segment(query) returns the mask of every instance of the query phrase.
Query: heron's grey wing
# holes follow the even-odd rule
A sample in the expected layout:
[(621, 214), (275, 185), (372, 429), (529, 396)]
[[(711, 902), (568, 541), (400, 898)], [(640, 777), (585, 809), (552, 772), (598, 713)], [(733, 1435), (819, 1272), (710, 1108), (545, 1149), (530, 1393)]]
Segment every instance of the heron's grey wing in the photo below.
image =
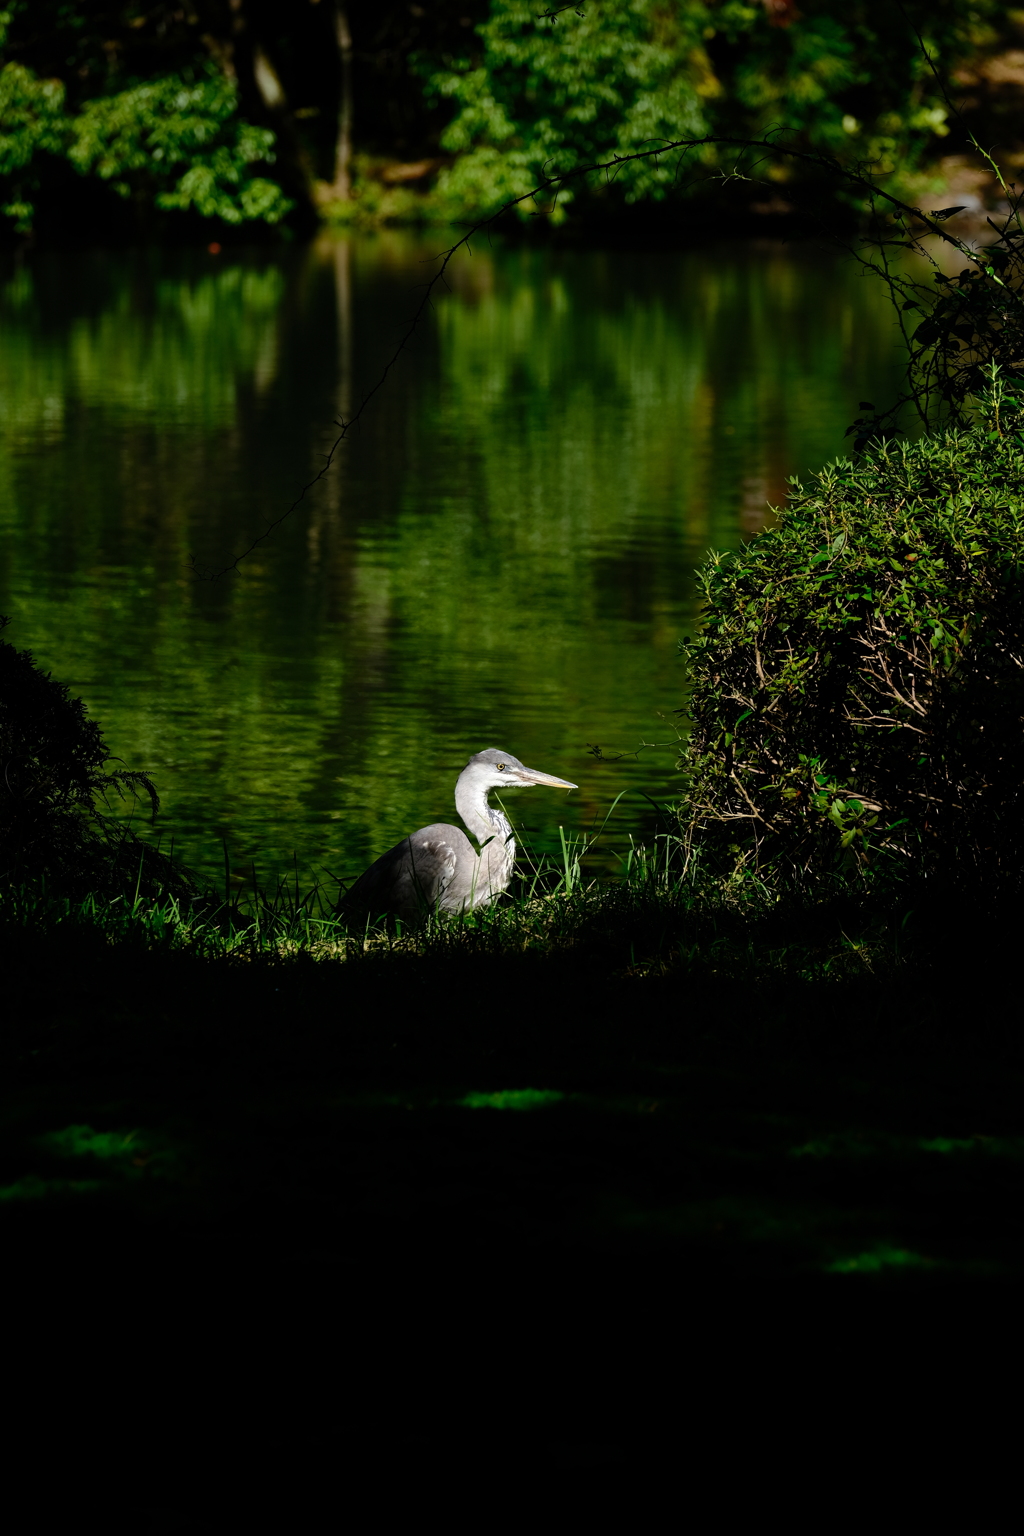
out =
[(405, 840), (393, 897), (393, 913), (410, 923), (432, 911), (441, 903), (454, 874), (458, 857), (457, 839), (467, 840), (456, 828), (440, 823), (418, 831)]
[(341, 902), (344, 910), (372, 918), (396, 917), (413, 924), (438, 906), (452, 880), (460, 855), (472, 854), (471, 846), (462, 830), (446, 824), (433, 824), (412, 834), (381, 857), (364, 873)]

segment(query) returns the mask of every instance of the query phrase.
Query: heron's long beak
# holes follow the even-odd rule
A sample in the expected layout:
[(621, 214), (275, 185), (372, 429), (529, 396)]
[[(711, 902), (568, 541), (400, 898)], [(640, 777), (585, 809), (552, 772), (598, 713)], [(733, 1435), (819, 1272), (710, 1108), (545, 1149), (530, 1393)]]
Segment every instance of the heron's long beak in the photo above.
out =
[(578, 787), (577, 785), (548, 774), (527, 768), (516, 770), (516, 777), (522, 785), (541, 785), (568, 789), (570, 790)]

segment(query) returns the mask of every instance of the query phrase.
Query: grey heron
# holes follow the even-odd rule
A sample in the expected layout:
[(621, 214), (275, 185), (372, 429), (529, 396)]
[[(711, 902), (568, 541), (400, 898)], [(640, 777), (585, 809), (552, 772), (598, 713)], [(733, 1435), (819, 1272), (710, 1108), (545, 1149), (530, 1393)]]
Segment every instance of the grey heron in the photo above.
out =
[(459, 776), (455, 789), (455, 804), (460, 817), (479, 845), (475, 847), (462, 829), (451, 824), (433, 823), (411, 834), (377, 860), (359, 878), (338, 904), (340, 912), (375, 919), (386, 917), (414, 923), (433, 911), (456, 913), (489, 904), (509, 886), (516, 850), (512, 826), (504, 814), (488, 802), (489, 791), (544, 785), (570, 790), (578, 787), (574, 783), (528, 768), (513, 755), (491, 748), (474, 755)]

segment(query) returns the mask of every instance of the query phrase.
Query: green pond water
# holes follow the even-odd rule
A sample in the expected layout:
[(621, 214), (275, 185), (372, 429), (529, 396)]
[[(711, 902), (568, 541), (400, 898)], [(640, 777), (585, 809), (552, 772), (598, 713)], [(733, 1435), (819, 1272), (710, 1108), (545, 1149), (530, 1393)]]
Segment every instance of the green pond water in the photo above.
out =
[(194, 574), (225, 566), (288, 505), (390, 356), (442, 240), (395, 235), (271, 251), (41, 254), (4, 270), (0, 284), (0, 609), (16, 621), (5, 633), (86, 700), (118, 758), (152, 772), (164, 802), (154, 836), (208, 874), (222, 870), (225, 839), (234, 869), (270, 877), (293, 867), (350, 875), (416, 825), (453, 817), (453, 781), (470, 754), (492, 744), (581, 787), (568, 797), (540, 789), (509, 798), (508, 809), (539, 851), (558, 847), (558, 831), (591, 828), (625, 789), (605, 838), (605, 867), (675, 796), (676, 718), (684, 683), (676, 645), (698, 622), (693, 573), (707, 551), (756, 535), (792, 476), (840, 454), (859, 399), (886, 400), (900, 369), (886, 295), (842, 254), (766, 243), (649, 254), (478, 248), (457, 262), (428, 319), (325, 477), (294, 515), (232, 573), (209, 581)]

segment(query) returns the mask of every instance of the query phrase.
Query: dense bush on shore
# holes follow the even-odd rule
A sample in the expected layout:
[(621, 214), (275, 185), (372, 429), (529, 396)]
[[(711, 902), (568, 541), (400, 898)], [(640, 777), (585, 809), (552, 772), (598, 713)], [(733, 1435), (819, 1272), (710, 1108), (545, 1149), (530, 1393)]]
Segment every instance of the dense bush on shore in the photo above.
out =
[(98, 724), (89, 718), (82, 700), (72, 698), (67, 687), (42, 671), (29, 653), (0, 640), (0, 881), (5, 887), (20, 886), (66, 898), (123, 896), (127, 891), (162, 891), (182, 897), (197, 889), (194, 881), (174, 863), (102, 813), (98, 805), (111, 795), (137, 797), (142, 791), (157, 808), (156, 792), (147, 774), (126, 769), (105, 770), (109, 755)]
[(757, 870), (763, 881), (806, 884), (840, 868), (863, 874), (900, 873), (1003, 891), (1019, 888), (1024, 854), (1024, 804), (1019, 783), (1024, 739), (1024, 406), (997, 379), (974, 426), (908, 442), (875, 443), (858, 462), (839, 461), (795, 489), (777, 527), (733, 556), (713, 556), (701, 575), (707, 605), (701, 635), (686, 646), (692, 681), (691, 732), (683, 763), (689, 782), (682, 814), (691, 848), (713, 853), (719, 870)]

